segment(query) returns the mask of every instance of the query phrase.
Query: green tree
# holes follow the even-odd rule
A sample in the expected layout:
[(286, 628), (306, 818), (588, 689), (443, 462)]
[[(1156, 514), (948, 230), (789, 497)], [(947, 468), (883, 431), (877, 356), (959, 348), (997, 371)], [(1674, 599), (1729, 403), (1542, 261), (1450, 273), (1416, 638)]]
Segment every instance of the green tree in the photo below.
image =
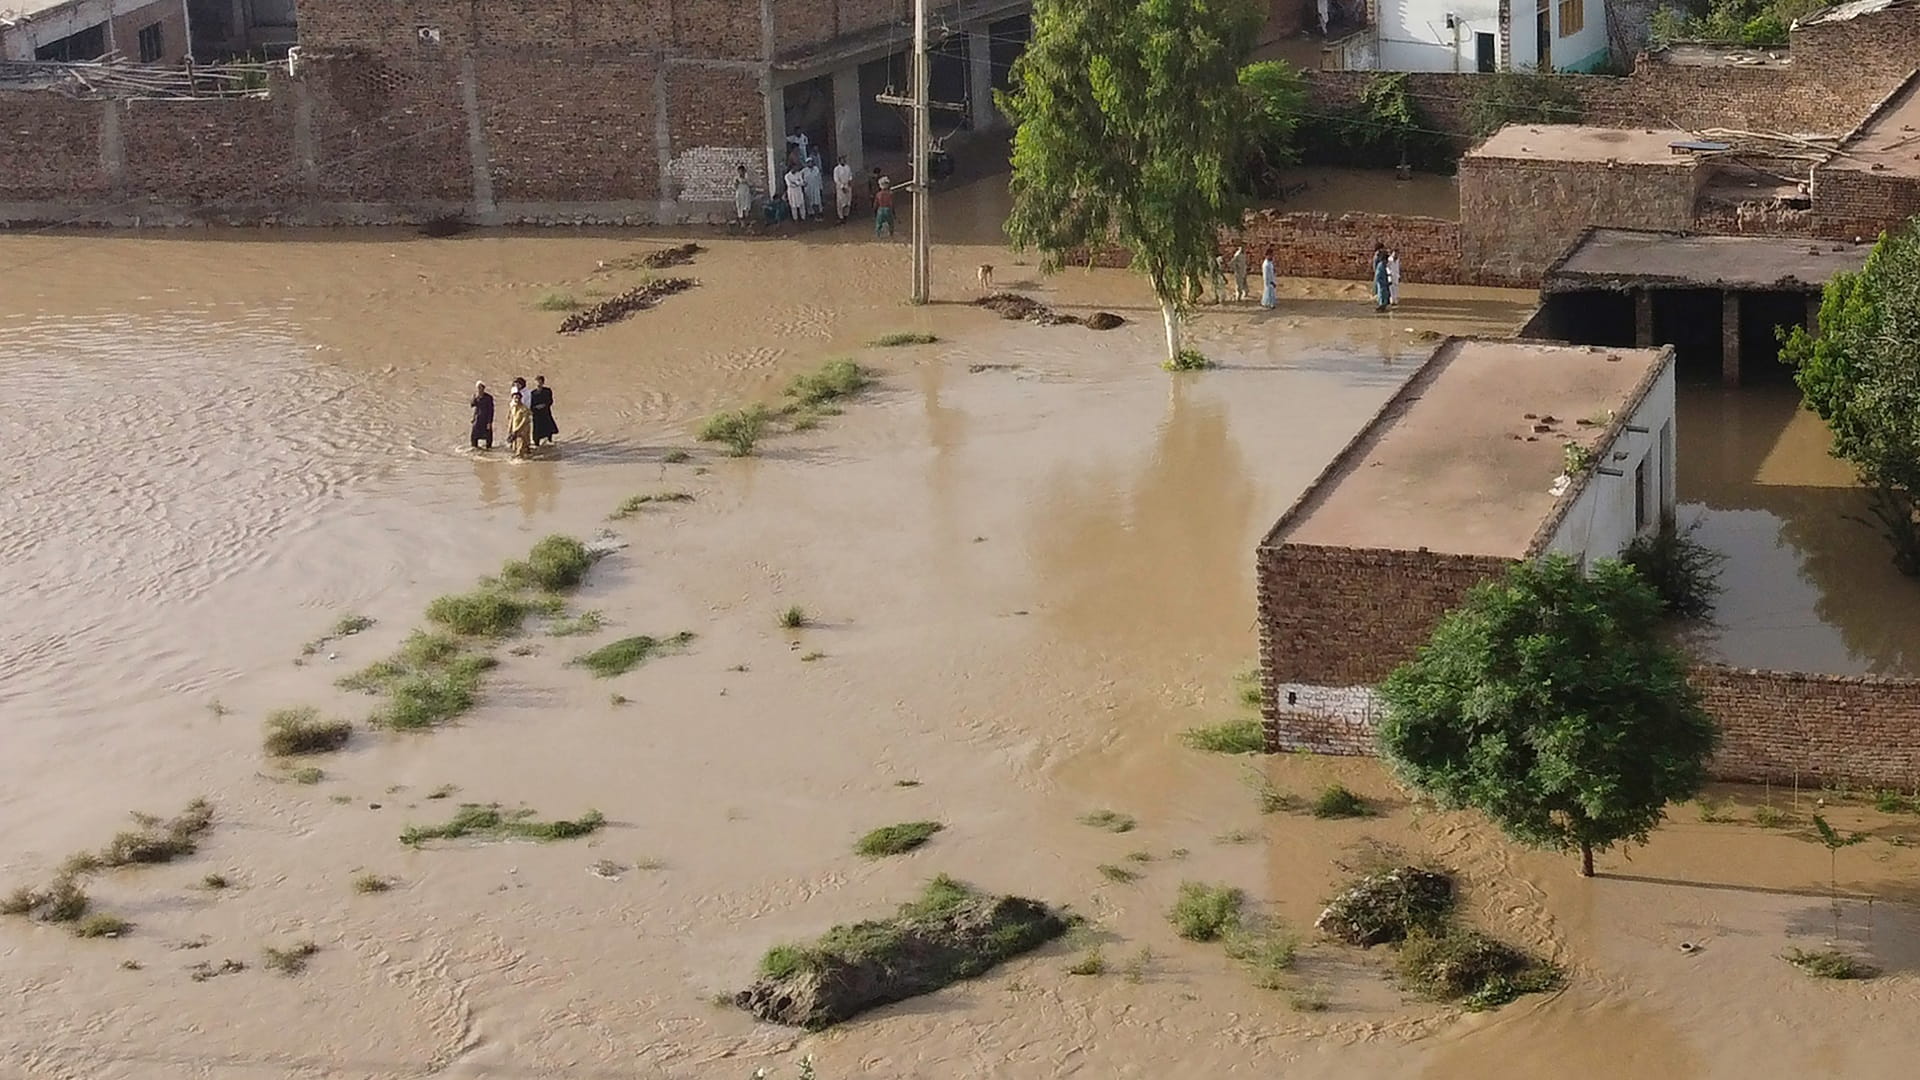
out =
[(1248, 176), (1252, 183), (1299, 159), (1295, 138), (1300, 115), (1306, 104), (1305, 83), (1299, 72), (1284, 61), (1260, 61), (1245, 66), (1239, 70), (1238, 80), (1247, 100), (1250, 118), (1247, 132)]
[(1381, 753), (1403, 780), (1449, 807), (1472, 806), (1487, 814), (1510, 836), (1526, 844), (1582, 852), (1581, 874), (1593, 875), (1593, 853), (1625, 840), (1643, 841), (1663, 816), (1666, 803), (1692, 797), (1702, 785), (1718, 731), (1686, 678), (1686, 661), (1659, 633), (1663, 604), (1629, 566), (1603, 559), (1585, 575), (1571, 559), (1557, 555), (1515, 565), (1503, 579), (1476, 587), (1463, 606), (1445, 617), (1416, 657), (1395, 671), (1380, 688), (1387, 710), (1378, 732)]
[(1893, 548), (1895, 565), (1905, 574), (1920, 577), (1920, 237), (1911, 223), (1896, 233), (1881, 236), (1861, 272), (1834, 275), (1825, 288), (1816, 332), (1797, 327), (1783, 337), (1782, 359), (1795, 369), (1795, 378), (1807, 405), (1825, 421), (1834, 435), (1834, 455), (1852, 464), (1869, 492), (1871, 512)]
[(1005, 228), (1016, 249), (1040, 251), (1044, 271), (1058, 270), (1073, 254), (1119, 243), (1150, 281), (1165, 320), (1169, 365), (1182, 364), (1181, 318), (1211, 272), (1220, 228), (1238, 223), (1243, 204), (1241, 176), (1251, 124), (1239, 73), (1265, 13), (1249, 0), (1036, 0), (1032, 40), (1014, 69), (1012, 91), (997, 96), (1001, 108), (1017, 125), (1012, 155), (1013, 208)]

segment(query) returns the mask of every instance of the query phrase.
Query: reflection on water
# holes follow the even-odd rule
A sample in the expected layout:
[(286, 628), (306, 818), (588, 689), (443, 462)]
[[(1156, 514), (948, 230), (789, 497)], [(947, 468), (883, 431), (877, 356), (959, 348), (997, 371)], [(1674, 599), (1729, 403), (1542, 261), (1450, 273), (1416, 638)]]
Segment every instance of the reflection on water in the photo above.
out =
[(1712, 624), (1695, 634), (1696, 643), (1712, 656), (1737, 665), (1830, 673), (1920, 675), (1920, 584), (1893, 569), (1884, 539), (1860, 520), (1867, 504), (1848, 467), (1827, 454), (1830, 442), (1823, 423), (1800, 407), (1794, 387), (1727, 389), (1687, 384), (1679, 389), (1678, 464), (1681, 523), (1697, 526), (1697, 539), (1728, 556), (1721, 574), (1723, 588)]

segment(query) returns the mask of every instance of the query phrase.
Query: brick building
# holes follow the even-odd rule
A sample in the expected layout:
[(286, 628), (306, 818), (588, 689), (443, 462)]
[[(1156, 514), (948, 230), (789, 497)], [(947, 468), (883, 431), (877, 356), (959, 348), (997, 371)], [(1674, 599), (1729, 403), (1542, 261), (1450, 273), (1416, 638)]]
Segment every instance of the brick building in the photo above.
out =
[(90, 61), (113, 52), (143, 63), (175, 64), (189, 54), (188, 8), (185, 0), (7, 0), (0, 8), (0, 61)]

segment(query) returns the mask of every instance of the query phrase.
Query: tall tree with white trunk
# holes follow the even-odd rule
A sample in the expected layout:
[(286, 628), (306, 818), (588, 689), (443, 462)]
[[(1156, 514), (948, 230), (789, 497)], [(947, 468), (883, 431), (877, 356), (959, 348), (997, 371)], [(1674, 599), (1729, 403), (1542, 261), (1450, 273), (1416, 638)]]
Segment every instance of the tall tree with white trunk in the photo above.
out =
[(1032, 42), (1014, 69), (1011, 90), (999, 96), (1000, 107), (1017, 125), (1012, 157), (1013, 210), (1005, 227), (1016, 249), (1040, 251), (1043, 271), (1057, 270), (1071, 258), (1117, 245), (1132, 254), (1132, 265), (1149, 279), (1163, 313), (1169, 366), (1185, 366), (1195, 358), (1183, 350), (1181, 321), (1213, 272), (1219, 229), (1241, 220), (1244, 167), (1261, 118), (1239, 76), (1266, 13), (1252, 0), (1035, 0)]

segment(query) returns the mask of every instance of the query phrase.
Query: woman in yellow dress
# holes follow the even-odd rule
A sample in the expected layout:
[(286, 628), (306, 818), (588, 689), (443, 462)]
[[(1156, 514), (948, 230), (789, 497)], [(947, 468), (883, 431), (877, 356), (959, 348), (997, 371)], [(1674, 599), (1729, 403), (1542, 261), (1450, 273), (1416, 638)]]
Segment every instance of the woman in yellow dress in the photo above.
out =
[(509, 399), (507, 441), (514, 458), (524, 458), (529, 455), (532, 443), (532, 413), (525, 379), (516, 377), (513, 381)]

